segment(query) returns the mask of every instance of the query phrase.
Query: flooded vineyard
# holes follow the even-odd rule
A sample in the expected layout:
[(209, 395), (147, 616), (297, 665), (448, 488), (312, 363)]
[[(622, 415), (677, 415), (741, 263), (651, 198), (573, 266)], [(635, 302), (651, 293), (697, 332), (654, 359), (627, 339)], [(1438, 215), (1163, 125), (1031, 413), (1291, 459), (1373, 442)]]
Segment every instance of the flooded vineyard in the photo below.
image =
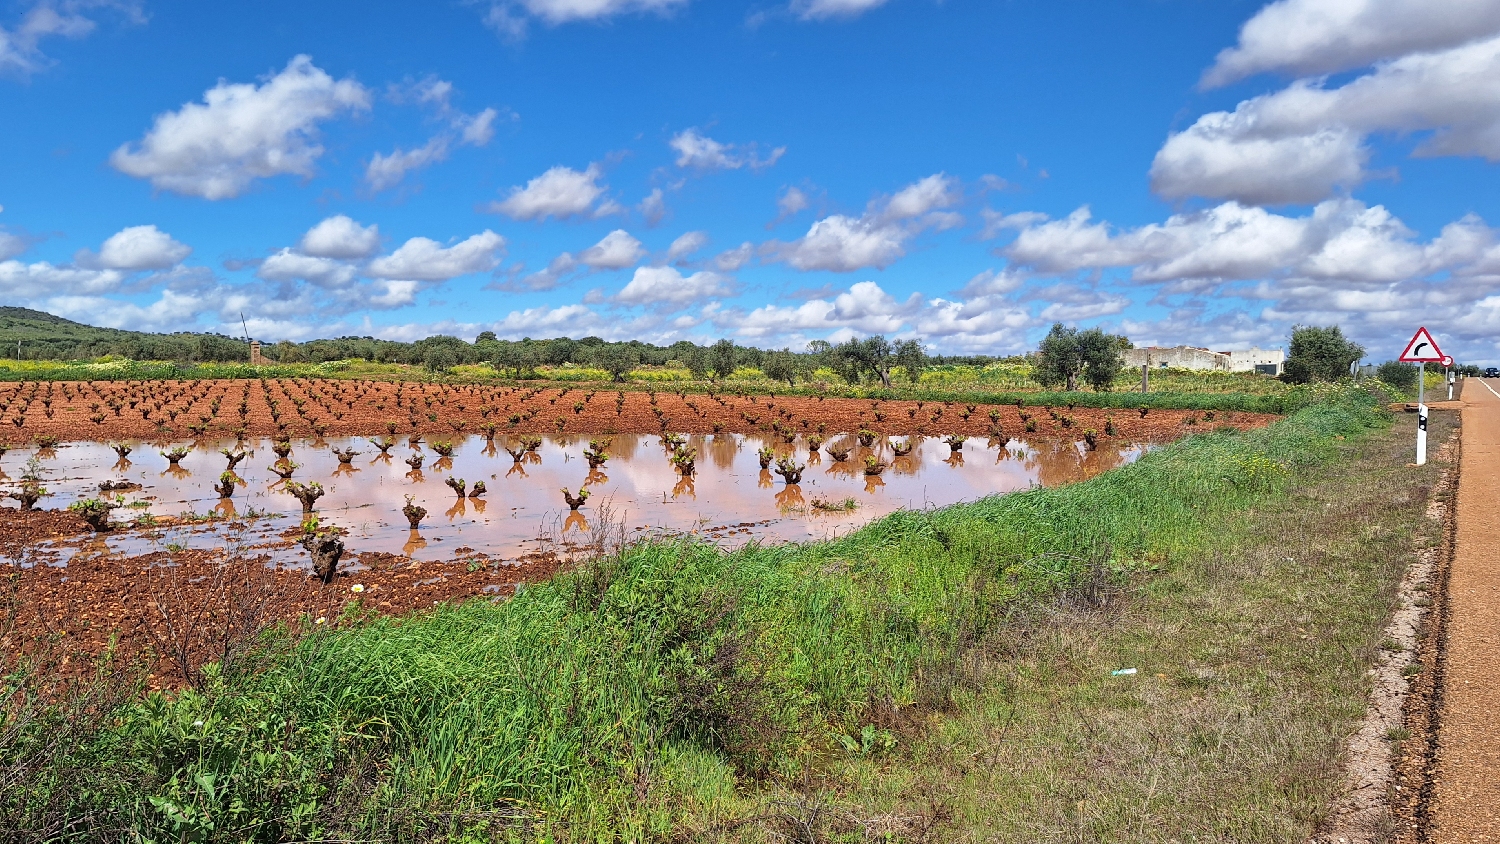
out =
[[(644, 435), (417, 438), (408, 437), (292, 439), (279, 444), (270, 440), (203, 440), (172, 445), (129, 443), (123, 458), (106, 443), (80, 442), (12, 449), (0, 463), (0, 485), (16, 490), (29, 462), (49, 494), (39, 506), (60, 509), (77, 500), (105, 496), (122, 505), (112, 513), (117, 529), (39, 543), (28, 551), (52, 565), (66, 564), (76, 553), (129, 557), (170, 549), (214, 550), (232, 541), (283, 566), (305, 566), (306, 553), (292, 539), (303, 509), (287, 485), (318, 483), (324, 491), (314, 505), (318, 518), (343, 530), (350, 554), (377, 552), (426, 561), (452, 560), (477, 551), (488, 559), (511, 560), (585, 543), (605, 519), (629, 536), (691, 534), (731, 547), (750, 541), (797, 541), (838, 536), (891, 511), (942, 506), (992, 494), (1077, 481), (1134, 460), (1148, 445), (1107, 440), (1094, 449), (1071, 439), (1008, 440), (875, 437), (865, 446), (854, 436), (835, 437), (814, 451), (752, 435), (719, 433), (661, 437)], [(408, 503), (427, 512), (414, 530), (402, 510)], [(227, 454), (243, 454), (231, 472)]]

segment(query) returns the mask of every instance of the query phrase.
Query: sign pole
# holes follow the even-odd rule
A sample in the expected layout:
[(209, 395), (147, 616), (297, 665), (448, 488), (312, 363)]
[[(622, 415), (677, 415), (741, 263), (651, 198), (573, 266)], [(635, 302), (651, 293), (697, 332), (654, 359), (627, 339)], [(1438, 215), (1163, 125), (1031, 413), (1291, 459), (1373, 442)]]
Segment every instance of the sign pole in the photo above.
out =
[(1425, 362), (1439, 363), (1447, 370), (1452, 364), (1452, 359), (1442, 353), (1433, 337), (1425, 327), (1420, 327), (1397, 359), (1403, 362), (1419, 364), (1418, 418), (1416, 465), (1421, 466), (1426, 464), (1426, 454), (1428, 419), (1428, 408), (1425, 403)]
[(1426, 464), (1428, 414), (1428, 410), (1424, 400), (1425, 374), (1425, 362), (1419, 362), (1418, 426), (1417, 437), (1416, 465), (1421, 466)]

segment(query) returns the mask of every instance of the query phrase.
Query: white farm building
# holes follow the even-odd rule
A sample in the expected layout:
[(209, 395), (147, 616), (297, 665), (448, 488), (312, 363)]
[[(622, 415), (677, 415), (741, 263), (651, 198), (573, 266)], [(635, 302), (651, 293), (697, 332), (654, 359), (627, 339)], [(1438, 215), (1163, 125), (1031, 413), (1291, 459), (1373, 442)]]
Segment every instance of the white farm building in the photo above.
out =
[(1126, 350), (1123, 355), (1126, 366), (1136, 368), (1147, 366), (1154, 368), (1175, 368), (1232, 372), (1255, 372), (1271, 375), (1281, 375), (1285, 359), (1284, 350), (1252, 348), (1243, 350), (1217, 351), (1191, 346), (1149, 347)]

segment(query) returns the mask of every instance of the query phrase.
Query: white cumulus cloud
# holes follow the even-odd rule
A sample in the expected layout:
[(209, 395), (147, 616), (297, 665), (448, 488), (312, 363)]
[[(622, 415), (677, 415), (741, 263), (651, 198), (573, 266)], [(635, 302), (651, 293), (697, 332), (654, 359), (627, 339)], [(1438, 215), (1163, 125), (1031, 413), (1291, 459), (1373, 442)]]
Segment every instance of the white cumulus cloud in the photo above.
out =
[(810, 203), (809, 199), (803, 190), (794, 186), (789, 186), (783, 190), (777, 201), (778, 216), (771, 222), (772, 227), (794, 216), (809, 207)]
[(616, 296), (616, 300), (626, 305), (685, 306), (701, 301), (731, 295), (734, 289), (732, 282), (728, 277), (713, 272), (701, 271), (686, 277), (674, 267), (639, 267), (632, 279)]
[(115, 292), (125, 280), (126, 273), (118, 270), (84, 268), (65, 265), (56, 265), (45, 261), (28, 264), (13, 260), (0, 261), (0, 287), (11, 301), (72, 294), (98, 294)]
[(563, 218), (588, 215), (601, 216), (619, 210), (615, 204), (604, 198), (607, 188), (601, 181), (603, 174), (597, 164), (592, 164), (582, 172), (563, 166), (554, 167), (532, 179), (524, 186), (513, 187), (505, 200), (489, 204), (489, 210), (504, 214), (518, 220), (540, 220), (548, 217)]
[(690, 128), (673, 137), (668, 144), (676, 153), (675, 163), (678, 167), (701, 170), (738, 169), (746, 167), (756, 170), (772, 166), (785, 154), (786, 147), (775, 147), (764, 159), (760, 158), (756, 144), (742, 145), (721, 143), (700, 133), (697, 129)]
[(755, 248), (753, 244), (746, 242), (739, 246), (721, 253), (713, 259), (715, 268), (721, 272), (735, 272), (749, 264), (755, 254)]
[(130, 226), (106, 239), (97, 254), (82, 249), (75, 258), (75, 263), (86, 267), (128, 271), (161, 270), (177, 265), (192, 252), (191, 247), (177, 241), (154, 225)]
[(882, 224), (867, 218), (854, 218), (843, 215), (834, 215), (814, 222), (805, 236), (782, 251), (781, 256), (794, 268), (805, 271), (826, 270), (837, 272), (851, 272), (867, 268), (883, 269), (903, 256), (910, 236), (904, 228)]
[(24, 237), (0, 229), (0, 261), (16, 257), (30, 248), (30, 242)]
[(368, 264), (367, 273), (374, 278), (426, 281), (444, 281), (461, 276), (494, 269), (507, 243), (503, 237), (488, 229), (451, 246), (445, 247), (436, 241), (423, 237), (411, 238), (391, 254), (374, 259)]
[(1169, 198), (1196, 196), (1261, 204), (1312, 203), (1366, 178), (1367, 136), (1378, 133), (1423, 136), (1415, 150), (1417, 156), (1475, 156), (1500, 162), (1500, 37), (1492, 37), (1441, 51), (1410, 54), (1378, 65), (1375, 69), (1337, 88), (1327, 88), (1322, 79), (1300, 80), (1280, 91), (1241, 102), (1234, 111), (1206, 114), (1187, 130), (1170, 136), (1156, 156), (1151, 169), (1152, 189)]
[(299, 250), (308, 255), (341, 260), (356, 260), (366, 258), (378, 251), (380, 244), (379, 228), (373, 224), (367, 227), (361, 225), (346, 215), (336, 215), (323, 220), (308, 230), (300, 240)]
[(593, 246), (583, 251), (578, 258), (580, 262), (595, 269), (622, 269), (632, 266), (645, 256), (646, 252), (641, 242), (623, 230), (614, 230)]
[(376, 152), (366, 167), (365, 178), (371, 189), (377, 192), (398, 185), (409, 171), (423, 168), (446, 159), (448, 155), (450, 139), (442, 134), (432, 138), (423, 146), (408, 150), (397, 148), (388, 154)]
[(323, 150), (316, 140), (319, 123), (347, 112), (368, 110), (371, 93), (353, 79), (336, 80), (312, 64), (310, 56), (298, 55), (282, 71), (255, 84), (222, 82), (205, 92), (202, 103), (187, 103), (178, 110), (160, 115), (139, 143), (121, 145), (110, 157), (111, 166), (128, 175), (148, 179), (156, 188), (212, 200), (231, 198), (244, 192), (257, 179), (287, 174), (310, 177)]
[(357, 278), (357, 268), (345, 262), (325, 257), (317, 257), (300, 253), (291, 249), (282, 249), (263, 261), (257, 269), (256, 276), (271, 281), (284, 281), (305, 280), (321, 287), (337, 288), (347, 286)]
[(668, 262), (677, 262), (690, 256), (702, 249), (711, 241), (708, 234), (702, 231), (690, 231), (676, 238), (669, 247), (667, 255)]
[(860, 217), (834, 215), (815, 221), (803, 238), (786, 244), (770, 242), (768, 252), (801, 271), (821, 270), (848, 272), (869, 268), (883, 269), (905, 255), (908, 244), (918, 233), (929, 228), (948, 228), (963, 221), (957, 213), (947, 210), (963, 199), (955, 180), (941, 172), (915, 182), (888, 198), (871, 203)]
[(1345, 283), (1371, 282), (1388, 283), (1474, 265), (1488, 255), (1489, 229), (1472, 218), (1447, 227), (1442, 236), (1425, 246), (1416, 242), (1414, 233), (1382, 206), (1368, 206), (1354, 199), (1324, 201), (1302, 218), (1277, 215), (1260, 208), (1227, 203), (1199, 212), (1172, 216), (1164, 222), (1116, 232), (1106, 223), (1093, 221), (1086, 206), (1064, 219), (1035, 224), (1022, 230), (1004, 253), (1016, 264), (1049, 274), (1127, 266), (1137, 281), (1164, 282), (1191, 280), (1251, 280), (1292, 276), (1339, 280)]
[(824, 332), (841, 330), (848, 332), (895, 334), (922, 308), (923, 300), (920, 294), (912, 294), (904, 301), (896, 299), (874, 282), (864, 281), (851, 285), (848, 290), (830, 298), (814, 298), (796, 307), (771, 304), (759, 307), (746, 314), (726, 312), (714, 320), (721, 326), (733, 326), (739, 335), (751, 338), (769, 337), (795, 332)]
[(1213, 66), (1204, 74), (1203, 85), (1210, 87), (1226, 84), (1268, 70), (1303, 75), (1324, 74), (1361, 67), (1376, 61), (1417, 52), (1444, 49), (1500, 32), (1500, 5), (1490, 0), (1374, 0), (1279, 0), (1264, 7), (1242, 27), (1238, 44), (1221, 52)]
[(637, 205), (637, 210), (641, 213), (649, 227), (654, 227), (660, 224), (667, 215), (668, 211), (664, 198), (664, 194), (661, 188), (655, 188)]
[(687, 5), (690, 0), (500, 0), (490, 4), (484, 16), (485, 24), (508, 40), (524, 37), (529, 19), (537, 18), (550, 26), (581, 21), (598, 21), (623, 14), (644, 12), (667, 13)]

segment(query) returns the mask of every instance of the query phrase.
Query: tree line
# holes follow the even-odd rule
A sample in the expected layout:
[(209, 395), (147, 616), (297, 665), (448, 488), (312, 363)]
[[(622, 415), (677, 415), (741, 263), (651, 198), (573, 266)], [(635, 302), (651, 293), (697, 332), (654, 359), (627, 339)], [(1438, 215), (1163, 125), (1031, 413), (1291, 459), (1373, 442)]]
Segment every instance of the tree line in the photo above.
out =
[[(929, 355), (919, 339), (891, 340), (881, 335), (839, 342), (813, 341), (801, 352), (787, 348), (766, 350), (723, 339), (706, 346), (684, 341), (662, 346), (639, 341), (609, 342), (598, 337), (502, 340), (488, 330), (471, 341), (443, 334), (408, 343), (358, 335), (262, 345), (265, 358), (282, 363), (318, 363), (353, 359), (420, 366), (441, 373), (461, 364), (489, 364), (505, 376), (521, 379), (536, 377), (541, 368), (572, 365), (596, 367), (620, 381), (641, 366), (683, 365), (695, 379), (723, 380), (741, 368), (756, 368), (769, 379), (794, 385), (824, 368), (851, 384), (870, 383), (890, 388), (898, 378), (914, 383), (932, 366), (952, 364), (982, 366), (1002, 359), (983, 355), (958, 356)], [(149, 333), (94, 327), (26, 308), (0, 307), (0, 357), (40, 360), (77, 360), (108, 356), (184, 363), (249, 361), (249, 348), (245, 339), (210, 333)], [(1122, 351), (1133, 347), (1128, 339), (1096, 328), (1083, 330), (1054, 323), (1032, 358), (1034, 379), (1044, 388), (1074, 390), (1086, 386), (1098, 391), (1110, 390), (1123, 369)], [(1335, 326), (1294, 326), (1282, 379), (1289, 382), (1330, 381), (1349, 376), (1366, 351)], [(1378, 378), (1399, 387), (1415, 386), (1416, 368), (1390, 360), (1377, 369)], [(1477, 367), (1460, 367), (1458, 372), (1478, 375)]]

